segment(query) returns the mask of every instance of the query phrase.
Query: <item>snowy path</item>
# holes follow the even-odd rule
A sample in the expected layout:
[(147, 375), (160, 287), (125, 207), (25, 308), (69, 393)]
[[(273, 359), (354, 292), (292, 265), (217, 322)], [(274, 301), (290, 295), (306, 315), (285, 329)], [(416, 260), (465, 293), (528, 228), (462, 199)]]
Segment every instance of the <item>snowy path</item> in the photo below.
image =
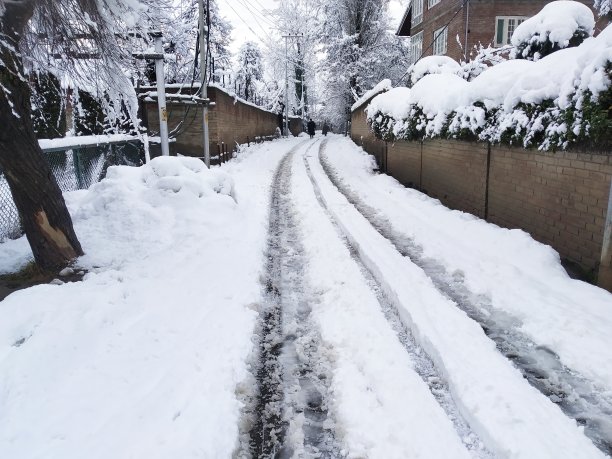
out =
[[(567, 403), (583, 412), (587, 433), (596, 441), (606, 438), (606, 392), (612, 385), (608, 340), (611, 321), (609, 294), (555, 274), (556, 260), (546, 248), (522, 234), (501, 229), (448, 209), (384, 176), (371, 174), (371, 159), (346, 139), (333, 136), (325, 140), (284, 139), (244, 149), (233, 161), (210, 171), (191, 158), (161, 158), (142, 168), (114, 167), (104, 181), (88, 190), (65, 195), (86, 254), (75, 267), (88, 272), (81, 283), (39, 286), (12, 294), (0, 304), (0, 457), (39, 457), (77, 459), (87, 450), (91, 457), (322, 458), (396, 459), (413, 458), (595, 458), (604, 457), (578, 424), (524, 378), (528, 368), (560, 387)], [(0, 244), (0, 272), (22, 267), (29, 254), (25, 239)], [(513, 252), (532, 257), (519, 275), (511, 267)], [(518, 297), (526, 302), (536, 300), (521, 310), (510, 308)], [(576, 297), (586, 302), (579, 317), (574, 313)], [(528, 354), (540, 342), (549, 352)], [(512, 363), (504, 346), (511, 346), (517, 356)], [(512, 281), (509, 288), (499, 279), (503, 274)], [(533, 357), (529, 367), (519, 361)], [(546, 275), (535, 279), (534, 270)]]
[(331, 164), (327, 155), (322, 148), (319, 158), (326, 175), (336, 187), (382, 236), (392, 243), (399, 253), (410, 260), (424, 271), (438, 291), (453, 302), (482, 327), (487, 336), (494, 341), (499, 351), (513, 362), (531, 384), (561, 407), (564, 412), (584, 426), (587, 434), (599, 448), (607, 454), (612, 456), (612, 394), (602, 392), (588, 379), (561, 363), (558, 355), (545, 345), (540, 345), (520, 330), (520, 321), (503, 311), (494, 309), (489, 298), (472, 293), (460, 274), (450, 274), (441, 261), (424, 256), (422, 247), (411, 237), (397, 230), (383, 213), (369, 205), (343, 181), (338, 172)]
[(310, 306), (303, 282), (304, 256), (291, 202), (290, 188), (291, 182), (291, 165), (295, 153), (303, 144), (299, 144), (287, 153), (278, 167), (272, 186), (266, 270), (265, 275), (265, 294), (258, 331), (259, 341), (255, 364), (258, 393), (247, 416), (256, 418), (249, 433), (249, 451), (255, 457), (340, 457), (327, 414), (327, 378), (325, 361), (318, 351), (320, 339), (310, 320)]
[[(329, 180), (319, 162), (311, 159), (310, 165), (326, 204), (368, 268), (373, 272), (389, 297), (398, 308), (403, 319), (436, 363), (449, 378), (452, 393), (463, 414), (492, 451), (501, 456), (526, 457), (599, 457), (599, 453), (572, 420), (564, 416), (556, 406), (526, 383), (512, 365), (497, 352), (493, 342), (488, 340), (478, 325), (457, 309), (455, 304), (442, 294), (422, 270), (405, 257), (368, 222), (346, 199)], [(549, 426), (545, 431), (543, 425)]]

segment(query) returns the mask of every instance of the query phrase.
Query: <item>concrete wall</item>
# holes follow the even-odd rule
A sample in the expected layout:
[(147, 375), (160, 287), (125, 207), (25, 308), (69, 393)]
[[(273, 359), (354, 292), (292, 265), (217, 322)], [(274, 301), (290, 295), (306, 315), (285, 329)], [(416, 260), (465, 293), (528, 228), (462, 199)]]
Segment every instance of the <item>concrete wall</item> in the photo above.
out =
[(600, 285), (612, 291), (612, 250), (610, 250), (612, 229), (612, 205), (609, 201), (612, 178), (612, 155), (608, 152), (559, 152), (549, 153), (513, 147), (446, 140), (428, 140), (424, 142), (410, 142), (400, 141), (390, 145), (364, 134), (368, 128), (362, 107), (353, 113), (352, 138), (368, 152), (374, 152), (381, 169), (407, 186), (419, 189), (451, 208), (466, 211), (506, 228), (520, 228), (530, 233), (534, 238), (555, 248), (563, 258), (598, 276)]
[[(236, 145), (254, 141), (256, 137), (273, 136), (279, 123), (278, 115), (240, 101), (236, 101), (233, 96), (218, 88), (209, 87), (208, 94), (211, 101), (216, 104), (209, 109), (209, 135), (211, 156), (216, 156), (220, 145), (224, 143), (231, 152)], [(193, 156), (202, 156), (203, 123), (202, 110), (200, 106), (167, 102), (169, 131), (174, 130), (180, 122), (184, 121), (183, 127), (175, 142), (170, 145), (172, 155), (177, 153)], [(147, 102), (146, 107), (149, 131), (159, 131), (159, 120), (157, 102)], [(298, 135), (302, 130), (300, 119), (290, 119), (290, 130), (293, 135)]]

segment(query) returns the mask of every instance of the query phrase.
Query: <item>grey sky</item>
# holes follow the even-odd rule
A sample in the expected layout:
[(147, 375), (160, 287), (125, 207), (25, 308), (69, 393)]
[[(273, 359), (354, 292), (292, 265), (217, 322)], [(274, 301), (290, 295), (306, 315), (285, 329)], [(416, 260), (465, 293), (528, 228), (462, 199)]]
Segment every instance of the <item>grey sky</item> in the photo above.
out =
[[(232, 35), (233, 41), (231, 48), (234, 52), (238, 50), (242, 43), (248, 40), (258, 41), (267, 38), (266, 33), (269, 33), (269, 29), (273, 28), (271, 21), (263, 11), (266, 9), (274, 9), (278, 3), (278, 0), (219, 0), (218, 4), (222, 14), (233, 24), (234, 30)], [(398, 25), (407, 4), (409, 0), (390, 0), (390, 10), (394, 21), (393, 25), (394, 29)]]

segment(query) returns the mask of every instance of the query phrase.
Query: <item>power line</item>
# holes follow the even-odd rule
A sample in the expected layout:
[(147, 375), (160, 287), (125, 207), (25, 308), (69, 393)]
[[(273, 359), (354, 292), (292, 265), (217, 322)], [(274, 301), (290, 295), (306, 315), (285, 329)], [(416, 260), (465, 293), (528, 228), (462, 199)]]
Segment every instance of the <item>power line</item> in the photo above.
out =
[(265, 16), (260, 12), (259, 13), (258, 7), (254, 6), (249, 0), (237, 0), (237, 1), (245, 6), (249, 11), (255, 15), (257, 15), (260, 17), (272, 26), (274, 27), (278, 27), (278, 25), (272, 20)]

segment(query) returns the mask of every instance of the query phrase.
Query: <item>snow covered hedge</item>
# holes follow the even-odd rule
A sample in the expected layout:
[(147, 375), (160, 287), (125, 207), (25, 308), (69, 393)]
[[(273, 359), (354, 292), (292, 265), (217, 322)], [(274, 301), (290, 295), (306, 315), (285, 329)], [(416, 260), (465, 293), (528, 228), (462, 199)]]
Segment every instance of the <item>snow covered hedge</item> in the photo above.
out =
[[(572, 47), (570, 43), (573, 33), (560, 33), (560, 27), (555, 34), (542, 32), (546, 27), (538, 29), (537, 24), (555, 23), (535, 15), (532, 27), (535, 36), (547, 35), (549, 43), (556, 39), (560, 49), (535, 61), (524, 59), (509, 60), (489, 68), (468, 82), (456, 67), (435, 57), (423, 58), (418, 69), (412, 69), (411, 88), (394, 88), (374, 98), (367, 108), (368, 120), (376, 136), (387, 141), (404, 140), (417, 140), (434, 137), (507, 143), (548, 150), (567, 147), (575, 144), (609, 150), (612, 145), (612, 26), (607, 27), (599, 36), (586, 38), (580, 45)], [(572, 18), (574, 29), (578, 30), (591, 21), (584, 18), (582, 9), (578, 8)]]
[(517, 27), (513, 34), (511, 41), (515, 48), (514, 57), (533, 60), (537, 60), (558, 50), (579, 45), (587, 38), (593, 35), (595, 24), (595, 20), (592, 12), (586, 5), (573, 1), (560, 0), (551, 2), (544, 7), (538, 14), (528, 19)]

